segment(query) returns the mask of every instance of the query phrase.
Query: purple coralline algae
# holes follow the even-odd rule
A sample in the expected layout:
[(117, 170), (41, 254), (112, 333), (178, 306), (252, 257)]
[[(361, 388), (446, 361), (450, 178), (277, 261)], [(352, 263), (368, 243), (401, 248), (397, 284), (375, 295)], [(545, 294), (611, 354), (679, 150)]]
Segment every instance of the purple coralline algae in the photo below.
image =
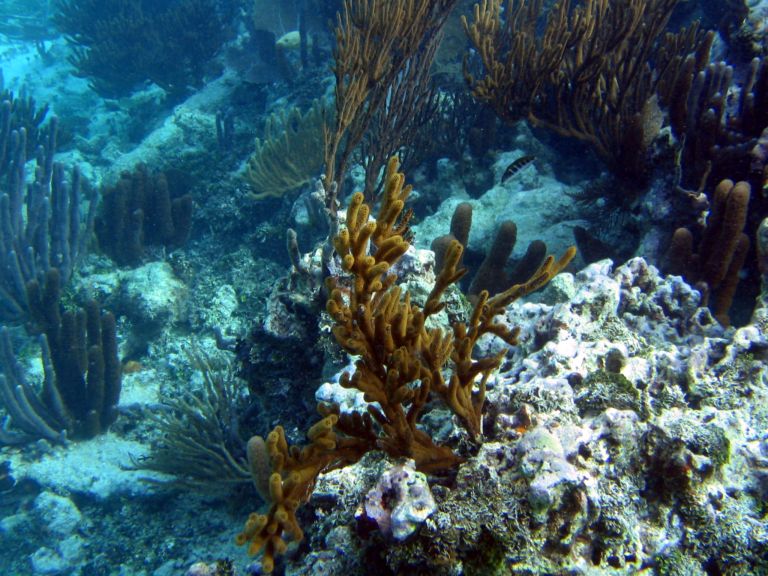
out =
[(363, 506), (357, 514), (358, 518), (364, 517), (375, 522), (382, 533), (395, 539), (401, 541), (413, 534), (436, 509), (436, 504), (431, 492), (425, 475), (415, 470), (414, 460), (408, 460), (390, 468), (383, 473), (375, 487), (368, 492)]

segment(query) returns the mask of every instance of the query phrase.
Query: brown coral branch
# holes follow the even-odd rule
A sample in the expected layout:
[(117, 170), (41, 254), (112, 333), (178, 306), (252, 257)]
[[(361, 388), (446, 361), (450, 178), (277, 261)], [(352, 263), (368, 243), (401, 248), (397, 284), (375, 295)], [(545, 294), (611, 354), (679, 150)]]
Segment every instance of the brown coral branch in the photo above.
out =
[[(326, 190), (334, 183), (339, 186), (345, 175), (347, 163), (379, 115), (386, 114), (386, 103), (391, 96), (399, 101), (403, 93), (391, 94), (398, 78), (411, 65), (429, 67), (429, 61), (434, 55), (434, 44), (439, 41), (440, 30), (457, 0), (394, 0), (386, 2), (371, 0), (345, 0), (343, 13), (339, 14), (337, 20), (333, 70), (336, 82), (335, 91), (336, 117), (332, 125), (326, 124), (325, 141)], [(381, 153), (392, 154), (394, 150), (379, 151), (379, 168), (387, 159)], [(423, 60), (416, 56), (422, 51), (430, 55)], [(426, 84), (427, 77), (422, 77), (418, 81)], [(372, 174), (379, 171), (371, 167), (368, 171)], [(386, 127), (386, 118), (380, 118)]]
[(745, 260), (750, 244), (749, 239), (743, 232), (747, 219), (751, 188), (747, 182), (734, 183), (726, 179), (719, 183), (712, 195), (712, 206), (696, 252), (694, 254), (694, 241), (692, 232), (685, 228), (680, 228), (675, 231), (670, 247), (665, 256), (665, 270), (670, 273), (683, 275), (689, 283), (701, 284), (705, 305), (708, 301), (710, 293), (714, 293), (713, 314), (724, 326), (729, 324), (728, 312), (738, 283), (740, 270)]
[[(456, 324), (451, 331), (426, 326), (426, 319), (443, 309), (442, 294), (465, 273), (459, 266), (463, 248), (455, 239), (446, 250), (444, 264), (423, 309), (412, 302), (410, 293), (395, 285), (396, 277), (390, 270), (409, 248), (406, 203), (411, 190), (398, 170), (398, 158), (390, 158), (385, 175), (384, 192), (376, 219), (370, 219), (371, 210), (360, 191), (353, 196), (346, 214), (346, 225), (333, 240), (349, 279), (329, 278), (330, 297), (326, 307), (335, 324), (333, 334), (344, 351), (357, 357), (354, 372), (341, 375), (340, 385), (360, 391), (369, 404), (367, 415), (340, 416), (338, 406), (320, 406), (318, 411), (326, 417), (308, 432), (310, 443), (302, 449), (287, 446), (282, 428), (277, 427), (265, 441), (257, 436), (249, 442), (248, 453), (256, 487), (271, 506), (266, 515), (252, 514), (236, 541), (249, 544), (251, 554), (264, 550), (262, 566), (266, 573), (274, 568), (274, 557), (286, 550), (285, 535), (298, 541), (303, 536), (296, 522), (295, 509), (308, 498), (318, 474), (357, 460), (367, 451), (378, 448), (394, 458), (412, 458), (420, 470), (428, 473), (445, 472), (464, 460), (447, 446), (437, 444), (419, 425), (420, 416), (429, 400), (439, 398), (456, 414), (474, 440), (482, 434), (482, 417), (487, 380), (506, 354), (502, 351), (491, 357), (475, 359), (472, 355), (477, 341), (485, 334), (494, 334), (513, 346), (519, 332), (493, 320), (511, 302), (537, 289), (563, 269), (574, 255), (573, 247), (558, 261), (549, 256), (531, 278), (490, 299), (483, 291), (468, 322)], [(451, 362), (454, 366), (447, 384), (444, 375)], [(351, 289), (342, 291), (341, 283), (351, 279)]]
[(660, 79), (674, 77), (684, 58), (677, 57), (692, 52), (701, 38), (695, 31), (687, 30), (661, 37), (677, 0), (625, 0), (617, 2), (597, 0), (575, 4), (567, 0), (556, 3), (549, 12), (542, 33), (538, 25), (543, 5), (542, 0), (510, 0), (502, 13), (502, 0), (486, 0), (475, 6), (473, 21), (464, 20), (465, 30), (477, 52), (482, 65), (482, 76), (474, 77), (468, 61), (465, 67), (465, 77), (476, 98), (490, 105), (501, 118), (509, 123), (524, 119), (562, 135), (587, 142), (615, 173), (632, 174), (643, 170), (642, 156), (659, 127), (652, 107), (647, 106), (654, 99)]

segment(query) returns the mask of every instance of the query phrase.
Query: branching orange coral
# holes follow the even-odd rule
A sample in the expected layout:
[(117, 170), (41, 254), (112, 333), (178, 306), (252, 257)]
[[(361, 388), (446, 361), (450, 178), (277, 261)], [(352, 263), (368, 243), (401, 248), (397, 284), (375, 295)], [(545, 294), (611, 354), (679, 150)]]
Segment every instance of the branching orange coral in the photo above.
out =
[(287, 535), (295, 541), (300, 541), (304, 536), (296, 518), (296, 511), (299, 505), (308, 499), (317, 477), (321, 472), (346, 465), (359, 459), (369, 449), (356, 439), (346, 439), (339, 443), (333, 429), (339, 417), (331, 413), (309, 429), (307, 436), (311, 443), (302, 448), (288, 445), (283, 428), (279, 425), (269, 434), (266, 441), (258, 435), (250, 439), (247, 448), (248, 459), (256, 488), (269, 507), (266, 514), (251, 513), (243, 530), (236, 538), (237, 545), (248, 545), (248, 553), (253, 555), (263, 550), (262, 568), (265, 573), (273, 572), (275, 556), (285, 552), (287, 544), (283, 536)]
[[(403, 186), (405, 176), (397, 171), (397, 158), (392, 158), (387, 167), (385, 188), (379, 215), (369, 222), (370, 209), (359, 193), (354, 196), (347, 213), (347, 228), (336, 237), (335, 248), (342, 257), (344, 269), (352, 274), (353, 286), (347, 302), (341, 289), (333, 288), (327, 309), (336, 322), (333, 335), (346, 351), (359, 357), (354, 374), (344, 376), (341, 384), (362, 390), (367, 401), (379, 404), (369, 410), (384, 430), (378, 445), (392, 456), (413, 458), (420, 469), (430, 471), (445, 469), (456, 464), (456, 456), (444, 447), (438, 446), (417, 427), (418, 418), (431, 392), (436, 393), (458, 415), (472, 438), (481, 435), (481, 417), (487, 378), (500, 364), (503, 354), (475, 360), (472, 355), (479, 338), (491, 333), (511, 345), (516, 345), (518, 331), (493, 320), (512, 302), (540, 288), (569, 263), (576, 251), (571, 247), (559, 261), (550, 256), (527, 282), (513, 286), (492, 298), (481, 291), (468, 323), (456, 323), (451, 334), (438, 327), (427, 328), (426, 320), (444, 308), (441, 298), (446, 289), (462, 277), (466, 270), (458, 268), (463, 248), (457, 240), (450, 244), (434, 286), (422, 309), (411, 302), (409, 293), (402, 294), (390, 269), (410, 246), (403, 235), (407, 233), (407, 215), (403, 218), (404, 203), (411, 191), (410, 186)], [(454, 366), (447, 383), (444, 372), (450, 361)]]
[(403, 210), (412, 187), (404, 185), (404, 175), (398, 172), (398, 161), (394, 157), (388, 163), (380, 209), (375, 219), (370, 218), (371, 209), (359, 192), (354, 195), (347, 210), (346, 227), (334, 238), (334, 245), (351, 280), (351, 289), (341, 289), (342, 278), (330, 279), (331, 294), (326, 307), (334, 321), (333, 334), (344, 350), (357, 357), (354, 373), (342, 375), (341, 385), (364, 392), (369, 416), (338, 416), (338, 408), (320, 407), (325, 418), (309, 431), (310, 444), (302, 449), (287, 446), (282, 428), (276, 428), (265, 441), (258, 437), (249, 441), (249, 456), (256, 486), (271, 506), (266, 515), (252, 514), (237, 542), (248, 543), (251, 554), (264, 549), (263, 570), (272, 571), (274, 556), (285, 550), (284, 533), (298, 540), (303, 536), (295, 520), (295, 508), (307, 499), (318, 474), (357, 460), (368, 450), (381, 449), (391, 456), (412, 458), (421, 471), (432, 473), (450, 470), (463, 460), (447, 446), (438, 444), (417, 424), (428, 399), (441, 399), (459, 418), (471, 437), (476, 440), (481, 436), (486, 380), (499, 367), (505, 352), (487, 358), (473, 359), (473, 352), (479, 339), (489, 333), (514, 346), (519, 332), (493, 320), (513, 301), (542, 287), (571, 261), (576, 251), (572, 247), (557, 261), (550, 256), (527, 282), (513, 286), (492, 298), (482, 291), (467, 323), (455, 323), (452, 331), (427, 326), (426, 320), (443, 309), (442, 297), (446, 289), (459, 280), (465, 271), (459, 267), (463, 248), (455, 239), (446, 250), (444, 263), (422, 309), (411, 301), (411, 295), (395, 284), (397, 278), (391, 269), (409, 248), (409, 212)]

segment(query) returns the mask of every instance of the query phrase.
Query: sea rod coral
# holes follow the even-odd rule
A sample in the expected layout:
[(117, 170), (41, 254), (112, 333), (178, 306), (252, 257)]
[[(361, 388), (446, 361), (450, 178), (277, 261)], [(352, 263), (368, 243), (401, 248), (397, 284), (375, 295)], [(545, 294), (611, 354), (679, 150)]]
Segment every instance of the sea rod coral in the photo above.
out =
[(297, 541), (304, 537), (295, 514), (298, 507), (309, 498), (318, 474), (354, 463), (371, 450), (382, 450), (393, 458), (412, 458), (418, 470), (436, 474), (456, 467), (464, 459), (448, 446), (436, 442), (417, 425), (428, 401), (437, 399), (459, 418), (471, 439), (477, 441), (482, 433), (481, 424), (486, 382), (501, 363), (506, 351), (478, 359), (472, 356), (479, 339), (490, 333), (514, 347), (520, 328), (509, 328), (493, 320), (512, 302), (542, 287), (568, 264), (576, 252), (572, 247), (558, 260), (549, 255), (531, 278), (493, 297), (481, 292), (467, 322), (455, 322), (449, 331), (426, 323), (444, 308), (443, 293), (465, 273), (458, 266), (463, 249), (457, 241), (450, 246), (434, 286), (422, 308), (411, 302), (411, 295), (396, 285), (397, 276), (390, 271), (409, 248), (409, 213), (403, 210), (410, 191), (394, 157), (387, 166), (383, 197), (377, 218), (370, 220), (371, 209), (360, 193), (354, 194), (346, 213), (346, 226), (335, 238), (334, 245), (350, 278), (331, 278), (332, 291), (327, 307), (334, 322), (333, 335), (344, 350), (357, 357), (354, 372), (342, 375), (341, 386), (359, 390), (372, 405), (364, 416), (339, 415), (338, 406), (319, 406), (323, 419), (308, 430), (309, 444), (301, 448), (288, 445), (283, 428), (278, 426), (264, 439), (257, 436), (249, 441), (248, 454), (255, 485), (270, 507), (266, 514), (251, 514), (236, 542), (247, 545), (251, 555), (263, 550), (262, 567), (265, 572), (273, 571), (275, 557), (287, 549), (286, 535)]

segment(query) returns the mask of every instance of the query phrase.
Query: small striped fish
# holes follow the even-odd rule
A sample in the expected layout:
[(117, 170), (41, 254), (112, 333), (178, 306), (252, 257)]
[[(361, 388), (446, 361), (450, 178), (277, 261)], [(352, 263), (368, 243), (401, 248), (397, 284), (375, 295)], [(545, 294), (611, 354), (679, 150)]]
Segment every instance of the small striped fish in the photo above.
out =
[(511, 163), (505, 170), (502, 176), (501, 181), (502, 184), (511, 178), (519, 172), (525, 167), (531, 163), (535, 160), (535, 156), (522, 156)]

